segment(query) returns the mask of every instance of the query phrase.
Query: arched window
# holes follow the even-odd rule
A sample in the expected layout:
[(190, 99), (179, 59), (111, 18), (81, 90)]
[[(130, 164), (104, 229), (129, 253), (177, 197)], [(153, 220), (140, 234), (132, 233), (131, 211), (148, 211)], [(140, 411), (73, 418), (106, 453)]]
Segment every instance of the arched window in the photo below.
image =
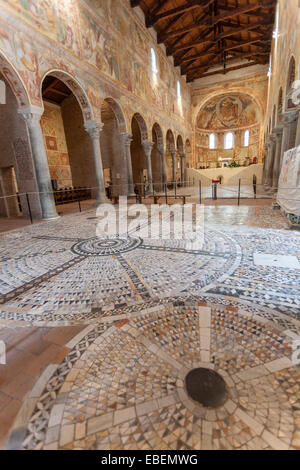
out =
[(249, 146), (250, 137), (250, 133), (249, 130), (246, 130), (244, 133), (244, 146), (247, 147)]
[(177, 98), (180, 99), (181, 97), (181, 85), (179, 80), (177, 80)]
[(216, 147), (216, 138), (214, 133), (211, 133), (209, 136), (209, 149), (215, 149)]
[(153, 72), (156, 73), (158, 72), (157, 65), (156, 56), (155, 52), (153, 48), (151, 48), (151, 67)]
[(225, 134), (225, 143), (224, 148), (227, 149), (232, 149), (234, 145), (234, 134), (231, 132), (229, 132)]

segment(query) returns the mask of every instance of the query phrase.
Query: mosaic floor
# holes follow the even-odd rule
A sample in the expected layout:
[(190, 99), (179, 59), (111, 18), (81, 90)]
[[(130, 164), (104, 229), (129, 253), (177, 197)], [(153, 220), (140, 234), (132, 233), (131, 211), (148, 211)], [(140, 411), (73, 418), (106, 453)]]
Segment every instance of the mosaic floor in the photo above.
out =
[[(137, 237), (104, 240), (95, 237), (96, 220), (92, 211), (63, 218), (1, 235), (0, 244), (1, 277), (0, 324), (2, 328), (24, 327), (54, 328), (81, 325), (83, 329), (65, 345), (69, 352), (59, 364), (49, 363), (28, 395), (14, 424), (7, 448), (40, 449), (300, 449), (300, 366), (292, 359), (295, 341), (300, 337), (300, 307), (299, 285), (300, 233), (287, 229), (287, 223), (280, 213), (268, 207), (226, 207), (206, 208), (205, 241), (200, 248), (178, 240), (157, 240)], [(211, 368), (223, 376), (227, 389), (227, 401), (217, 409), (206, 409), (188, 397), (184, 380), (189, 371), (198, 367)], [(292, 257), (290, 264), (282, 266), (281, 257)]]

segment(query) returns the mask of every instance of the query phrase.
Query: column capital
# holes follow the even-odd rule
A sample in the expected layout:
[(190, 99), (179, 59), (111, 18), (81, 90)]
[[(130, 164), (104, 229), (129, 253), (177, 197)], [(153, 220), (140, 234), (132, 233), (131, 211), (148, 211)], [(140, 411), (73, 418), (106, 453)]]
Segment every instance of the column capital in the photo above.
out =
[(296, 121), (298, 117), (299, 112), (299, 108), (298, 110), (296, 109), (297, 110), (289, 111), (285, 112), (283, 115), (283, 126), (287, 126), (292, 123)]
[(154, 143), (149, 140), (146, 140), (142, 141), (142, 144), (145, 152), (147, 156), (150, 155), (151, 151), (153, 147)]
[(102, 131), (104, 124), (105, 123), (92, 121), (88, 121), (84, 123), (84, 127), (85, 129), (89, 134), (92, 139), (99, 139), (100, 137), (100, 132)]
[(133, 137), (132, 134), (126, 133), (120, 133), (121, 139), (122, 139), (124, 144), (128, 146), (130, 146), (131, 142), (133, 141)]
[(276, 137), (282, 134), (283, 132), (283, 127), (282, 125), (278, 125), (273, 131), (273, 134), (275, 134), (275, 138)]
[(179, 152), (180, 159), (181, 158), (185, 158), (185, 156), (186, 156), (184, 152)]
[(173, 159), (176, 155), (176, 149), (170, 149), (170, 152)]
[(28, 107), (23, 107), (18, 109), (18, 113), (21, 114), (25, 121), (29, 127), (35, 127), (40, 126), (40, 122), (42, 114), (44, 113), (44, 109), (40, 107), (34, 106), (26, 106)]

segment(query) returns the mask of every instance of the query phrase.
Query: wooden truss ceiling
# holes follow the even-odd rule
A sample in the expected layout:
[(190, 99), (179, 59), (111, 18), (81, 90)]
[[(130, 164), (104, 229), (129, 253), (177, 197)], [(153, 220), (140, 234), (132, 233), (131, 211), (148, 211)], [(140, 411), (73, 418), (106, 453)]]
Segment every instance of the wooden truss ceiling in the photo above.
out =
[(60, 105), (64, 100), (66, 98), (72, 94), (72, 92), (63, 82), (56, 78), (50, 75), (49, 75), (44, 78), (42, 89), (42, 95), (44, 99), (53, 103)]
[[(158, 43), (165, 43), (167, 54), (174, 56), (174, 64), (181, 67), (181, 74), (186, 75), (189, 82), (202, 77), (218, 74), (225, 74), (231, 70), (235, 70), (257, 64), (266, 64), (269, 60), (277, 0), (131, 0), (131, 7), (140, 6), (146, 16), (146, 27), (154, 27), (157, 33)], [(213, 66), (218, 69), (210, 70)]]

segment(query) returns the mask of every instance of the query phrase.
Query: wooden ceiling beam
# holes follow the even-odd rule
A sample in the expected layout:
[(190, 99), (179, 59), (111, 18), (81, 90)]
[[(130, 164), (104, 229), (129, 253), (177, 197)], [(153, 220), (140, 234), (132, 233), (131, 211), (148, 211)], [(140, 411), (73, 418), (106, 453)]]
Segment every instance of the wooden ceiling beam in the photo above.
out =
[[(171, 38), (175, 37), (187, 32), (197, 29), (199, 30), (204, 28), (208, 28), (212, 30), (214, 29), (214, 24), (212, 27), (211, 22), (207, 21), (206, 23), (201, 23), (197, 21), (197, 23), (191, 24), (186, 27), (164, 33), (164, 35), (158, 35), (158, 43), (164, 42)], [(259, 29), (263, 27), (273, 27), (273, 23), (267, 22), (263, 23), (261, 22), (246, 24), (242, 24), (240, 27), (237, 23), (235, 26), (222, 22), (223, 27), (229, 27), (233, 28), (228, 32), (224, 31), (223, 36), (224, 38), (228, 35), (237, 34), (238, 32), (242, 32), (248, 30)]]
[(42, 95), (45, 96), (48, 91), (55, 93), (62, 96), (68, 97), (72, 92), (68, 93), (58, 90), (54, 88), (60, 81), (59, 79), (55, 79), (42, 91)]
[(133, 8), (139, 6), (140, 3), (142, 3), (142, 0), (130, 0), (131, 7)]
[(226, 59), (218, 60), (216, 63), (213, 58), (209, 63), (209, 64), (205, 64), (198, 66), (194, 66), (189, 68), (185, 68), (182, 70), (182, 74), (184, 75), (190, 72), (195, 71), (199, 68), (203, 68), (208, 66), (209, 65), (209, 67), (236, 62), (239, 60), (250, 59), (248, 58), (256, 57), (260, 58), (261, 57), (269, 56), (270, 52), (262, 52), (256, 51), (258, 52), (251, 51), (253, 52), (244, 53), (240, 53), (233, 57)]
[(211, 27), (211, 23), (210, 16), (206, 14), (201, 18), (197, 19), (196, 21), (189, 25), (182, 28), (176, 29), (178, 30), (173, 30), (168, 27), (168, 28), (161, 31), (158, 35), (158, 43), (161, 43), (173, 37), (175, 37), (187, 32), (189, 32), (196, 29), (201, 29), (209, 27), (210, 28)]
[(177, 7), (155, 15), (151, 14), (147, 16), (146, 21), (146, 27), (150, 27), (154, 26), (158, 22), (165, 19), (184, 14), (188, 12), (197, 8), (205, 8), (216, 0), (190, 0), (185, 5)]
[[(195, 74), (187, 77), (187, 81), (190, 82), (198, 78), (203, 78), (219, 74), (223, 74), (224, 75), (232, 71), (233, 71), (245, 68), (256, 65), (258, 64), (255, 62), (249, 62), (249, 63), (236, 66), (228, 68), (223, 70), (219, 70), (212, 72), (207, 73), (203, 73), (198, 76)], [(267, 63), (267, 62), (268, 61), (264, 62)]]
[[(214, 38), (210, 38), (204, 39), (203, 36), (192, 42), (184, 44), (181, 44), (177, 47), (167, 47), (167, 55), (172, 55), (187, 49), (190, 49), (197, 46), (207, 43), (212, 43), (216, 44), (221, 40), (225, 38), (230, 39), (228, 40), (239, 41), (240, 43), (240, 39), (233, 38), (229, 37), (244, 31), (250, 30), (253, 28), (249, 27), (250, 28), (246, 27), (242, 29), (244, 30), (239, 31), (235, 29), (230, 31), (231, 32), (224, 32), (219, 35), (215, 36)], [(264, 36), (264, 32), (260, 31), (257, 32), (263, 36)], [(257, 25), (255, 27), (257, 30)]]
[[(187, 62), (194, 61), (201, 57), (208, 55), (218, 55), (224, 52), (235, 49), (241, 47), (248, 46), (254, 44), (259, 47), (264, 47), (257, 44), (262, 42), (264, 43), (268, 43), (269, 41), (267, 40), (263, 41), (260, 39), (256, 39), (254, 40), (249, 40), (241, 42), (238, 43), (240, 44), (235, 45), (227, 46), (223, 48), (216, 52), (217, 51), (211, 51), (207, 50), (208, 48), (205, 50), (191, 56), (179, 59), (178, 58), (179, 63), (177, 63), (175, 59), (175, 65), (179, 65)], [(211, 44), (210, 49), (212, 46)]]

